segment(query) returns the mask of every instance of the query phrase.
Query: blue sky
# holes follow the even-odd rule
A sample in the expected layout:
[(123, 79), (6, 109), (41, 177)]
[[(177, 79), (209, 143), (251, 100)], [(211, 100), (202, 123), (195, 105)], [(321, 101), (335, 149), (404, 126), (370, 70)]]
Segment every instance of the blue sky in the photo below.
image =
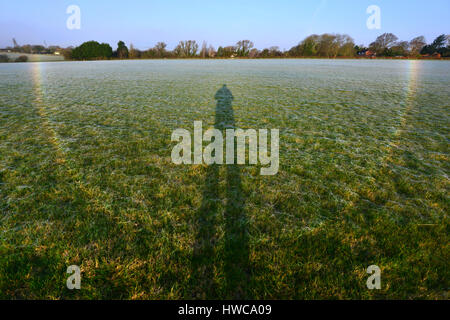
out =
[[(385, 32), (392, 32), (403, 40), (410, 40), (417, 35), (424, 35), (429, 43), (441, 33), (450, 33), (450, 0), (288, 0), (208, 0), (130, 0), (126, 1), (102, 0), (1, 0), (0, 9), (0, 47), (11, 46), (13, 37), (21, 44), (52, 44), (64, 46), (78, 45), (85, 41), (92, 40), (109, 43), (115, 48), (119, 40), (134, 44), (138, 49), (147, 49), (159, 41), (165, 41), (171, 49), (181, 40), (196, 40), (200, 43), (206, 41), (216, 47), (220, 45), (231, 45), (242, 39), (251, 39), (259, 49), (275, 45), (285, 50), (295, 45), (306, 36), (313, 33), (346, 33), (353, 37), (357, 44), (369, 44), (379, 35)], [(67, 30), (66, 21), (69, 16), (66, 12), (68, 5), (78, 5), (81, 10), (81, 30)], [(366, 21), (369, 16), (366, 12), (368, 5), (378, 5), (381, 9), (381, 30), (369, 30), (366, 26)]]

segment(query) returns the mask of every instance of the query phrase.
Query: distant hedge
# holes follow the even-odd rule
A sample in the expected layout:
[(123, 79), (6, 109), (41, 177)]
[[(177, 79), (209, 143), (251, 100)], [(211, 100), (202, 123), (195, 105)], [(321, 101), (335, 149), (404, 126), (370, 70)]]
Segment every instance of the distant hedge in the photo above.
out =
[(0, 63), (5, 62), (9, 62), (9, 57), (6, 55), (0, 55)]
[(113, 54), (113, 50), (109, 44), (103, 43), (101, 44), (95, 41), (90, 41), (84, 43), (78, 47), (73, 50), (71, 55), (72, 59), (79, 60), (107, 59), (111, 58)]
[(15, 59), (15, 62), (26, 62), (28, 61), (28, 57), (24, 55), (22, 55)]

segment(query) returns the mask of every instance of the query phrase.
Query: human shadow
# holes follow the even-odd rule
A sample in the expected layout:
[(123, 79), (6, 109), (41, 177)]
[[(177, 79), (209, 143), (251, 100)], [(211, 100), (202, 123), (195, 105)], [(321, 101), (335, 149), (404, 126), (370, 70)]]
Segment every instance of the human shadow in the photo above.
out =
[[(247, 219), (244, 212), (244, 202), (241, 181), (241, 170), (237, 164), (226, 164), (226, 201), (224, 213), (224, 239), (223, 254), (219, 254), (216, 249), (220, 239), (217, 234), (221, 200), (219, 192), (219, 181), (220, 177), (218, 164), (208, 165), (206, 176), (202, 202), (196, 217), (197, 230), (193, 256), (191, 265), (192, 269), (192, 298), (211, 299), (217, 298), (240, 299), (248, 298), (249, 266), (249, 251), (247, 225)], [(233, 94), (224, 84), (217, 92), (215, 97), (217, 101), (215, 117), (215, 128), (222, 131), (225, 142), (225, 129), (235, 127), (234, 113), (232, 108)], [(225, 277), (223, 285), (219, 285), (215, 278), (217, 272)], [(224, 258), (221, 262), (219, 257)], [(235, 158), (237, 153), (235, 148)]]

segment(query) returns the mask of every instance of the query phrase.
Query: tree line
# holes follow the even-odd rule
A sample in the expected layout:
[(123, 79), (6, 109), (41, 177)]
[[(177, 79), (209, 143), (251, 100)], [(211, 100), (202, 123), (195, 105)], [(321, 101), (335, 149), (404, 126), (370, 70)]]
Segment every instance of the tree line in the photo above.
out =
[(53, 54), (58, 51), (62, 49), (58, 46), (47, 46), (49, 47), (42, 45), (33, 45), (27, 44), (25, 45), (19, 46), (19, 45), (12, 47), (7, 47), (3, 50), (9, 51), (17, 53), (32, 54)]
[[(352, 37), (345, 34), (331, 34), (327, 33), (319, 35), (314, 34), (307, 37), (297, 45), (287, 50), (282, 50), (278, 47), (274, 46), (260, 50), (254, 47), (254, 43), (249, 40), (242, 40), (231, 46), (220, 46), (216, 49), (204, 41), (201, 46), (194, 40), (180, 41), (173, 50), (167, 50), (167, 43), (159, 42), (152, 48), (145, 50), (139, 50), (130, 43), (129, 48), (123, 41), (119, 41), (115, 50), (108, 44), (95, 41), (88, 41), (75, 48), (71, 47), (64, 49), (57, 47), (51, 47), (51, 49), (57, 48), (64, 55), (67, 60), (132, 59), (190, 58), (284, 58), (309, 57), (332, 58), (351, 58), (360, 56), (371, 57), (403, 57), (416, 58), (425, 56), (450, 57), (450, 36), (443, 34), (439, 36), (432, 42), (427, 44), (425, 37), (420, 36), (408, 41), (401, 41), (393, 33), (385, 33), (381, 35), (367, 47), (363, 45), (356, 45)], [(24, 52), (45, 52), (46, 48), (35, 46), (26, 45), (19, 48)]]
[(431, 44), (427, 44), (424, 36), (416, 37), (410, 41), (400, 41), (393, 33), (385, 33), (377, 38), (367, 49), (371, 51), (378, 56), (385, 57), (393, 57), (397, 56), (410, 57), (416, 57), (434, 55), (438, 55), (444, 57), (450, 57), (450, 36), (443, 34), (437, 37)]

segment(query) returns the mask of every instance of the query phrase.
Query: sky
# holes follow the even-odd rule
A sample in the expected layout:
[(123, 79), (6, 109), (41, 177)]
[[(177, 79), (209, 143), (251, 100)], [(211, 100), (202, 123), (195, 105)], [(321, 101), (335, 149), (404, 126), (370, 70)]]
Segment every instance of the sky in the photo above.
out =
[[(125, 1), (101, 0), (0, 0), (0, 48), (12, 45), (12, 37), (20, 44), (37, 44), (58, 45), (63, 47), (79, 45), (86, 41), (93, 40), (109, 43), (115, 49), (119, 40), (143, 50), (154, 46), (156, 42), (164, 41), (170, 50), (181, 40), (195, 40), (200, 44), (205, 41), (215, 47), (233, 45), (239, 40), (248, 39), (254, 42), (256, 48), (261, 49), (272, 46), (277, 46), (281, 49), (289, 49), (310, 34), (333, 33), (347, 33), (354, 39), (356, 44), (369, 44), (379, 35), (386, 32), (392, 32), (402, 40), (409, 40), (423, 34), (429, 43), (442, 33), (450, 34), (450, 0), (269, 0), (129, 0)], [(77, 30), (69, 30), (66, 25), (69, 15), (65, 12), (70, 5), (78, 5), (81, 12), (81, 28)], [(367, 29), (366, 22), (370, 15), (366, 11), (370, 5), (378, 5), (381, 11), (381, 29)]]

